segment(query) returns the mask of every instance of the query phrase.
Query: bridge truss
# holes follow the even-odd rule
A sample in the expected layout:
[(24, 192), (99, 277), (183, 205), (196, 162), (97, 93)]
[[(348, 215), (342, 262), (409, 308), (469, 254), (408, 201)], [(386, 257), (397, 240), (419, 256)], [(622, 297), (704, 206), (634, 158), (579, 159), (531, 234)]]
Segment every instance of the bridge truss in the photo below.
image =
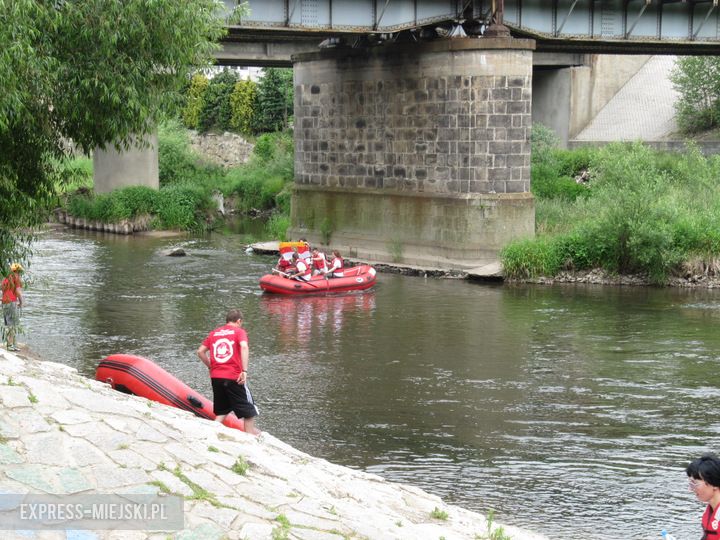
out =
[[(467, 35), (482, 35), (493, 22), (506, 25), (515, 36), (536, 38), (538, 51), (598, 52), (720, 54), (720, 0), (246, 0), (251, 13), (230, 28), (230, 40), (246, 32), (301, 37), (320, 36), (361, 36), (410, 34), (411, 39), (422, 39), (447, 35), (459, 26)], [(236, 0), (224, 0), (229, 11), (236, 5)]]

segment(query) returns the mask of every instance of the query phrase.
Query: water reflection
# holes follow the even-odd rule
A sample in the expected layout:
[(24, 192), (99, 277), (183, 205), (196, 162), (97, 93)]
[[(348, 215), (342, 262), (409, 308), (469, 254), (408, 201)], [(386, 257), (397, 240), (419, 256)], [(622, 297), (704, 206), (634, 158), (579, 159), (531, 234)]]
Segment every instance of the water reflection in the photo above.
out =
[[(359, 311), (363, 311), (370, 315), (375, 308), (375, 296), (373, 290), (362, 293), (352, 293), (337, 295), (290, 297), (279, 295), (263, 295), (260, 299), (260, 306), (269, 317), (274, 332), (278, 339), (278, 344), (284, 349), (311, 352), (321, 346), (319, 340), (323, 339), (322, 346), (326, 352), (338, 352), (344, 329), (347, 334), (351, 326), (347, 319)], [(324, 340), (323, 337), (332, 337)]]
[[(27, 342), (44, 357), (64, 361), (91, 375), (98, 360), (109, 353), (126, 352), (148, 357), (201, 392), (210, 394), (207, 372), (193, 353), (209, 330), (223, 321), (227, 307), (240, 307), (245, 314), (251, 349), (251, 383), (262, 413), (258, 424), (287, 442), (314, 455), (419, 486), (463, 506), (483, 512), (494, 507), (500, 519), (543, 532), (554, 538), (655, 538), (664, 527), (680, 538), (695, 538), (702, 509), (687, 490), (682, 467), (693, 457), (720, 446), (720, 426), (714, 406), (720, 396), (715, 374), (720, 360), (720, 291), (582, 286), (502, 286), (382, 274), (374, 290), (360, 294), (296, 298), (262, 295), (257, 283), (275, 259), (246, 254), (242, 240), (232, 236), (186, 239), (123, 238), (86, 233), (53, 233), (40, 241), (32, 269), (37, 283), (28, 293)], [(162, 254), (170, 247), (184, 247), (189, 256), (175, 259)]]

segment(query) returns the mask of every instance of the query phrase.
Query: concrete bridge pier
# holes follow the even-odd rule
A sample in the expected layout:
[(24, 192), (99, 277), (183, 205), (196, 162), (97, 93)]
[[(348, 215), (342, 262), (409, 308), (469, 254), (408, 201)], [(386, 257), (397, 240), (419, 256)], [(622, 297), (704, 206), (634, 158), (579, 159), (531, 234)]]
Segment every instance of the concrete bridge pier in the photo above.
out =
[(340, 249), (344, 255), (374, 261), (432, 267), (469, 269), (497, 260), (498, 252), (510, 239), (534, 236), (534, 205), (530, 190), (530, 144), (533, 41), (505, 38), (463, 38), (421, 43), (388, 45), (367, 49), (333, 49), (293, 56), (295, 79), (295, 174), (290, 235)]
[(128, 150), (118, 152), (111, 144), (104, 150), (98, 148), (93, 152), (94, 188), (95, 193), (108, 193), (116, 189), (140, 185), (158, 189), (159, 183), (158, 144), (157, 131), (146, 136), (143, 144), (138, 143)]

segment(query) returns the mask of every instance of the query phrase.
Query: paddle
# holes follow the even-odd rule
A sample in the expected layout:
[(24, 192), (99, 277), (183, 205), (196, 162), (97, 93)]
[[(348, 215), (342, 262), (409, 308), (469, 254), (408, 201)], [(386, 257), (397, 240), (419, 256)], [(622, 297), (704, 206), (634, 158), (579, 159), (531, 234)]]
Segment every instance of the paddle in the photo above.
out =
[(315, 285), (309, 281), (303, 280), (297, 276), (293, 275), (292, 276), (288, 274), (274, 268), (273, 267), (272, 271), (282, 275), (287, 278), (289, 279), (293, 279), (300, 282), (305, 283), (315, 288), (320, 288), (316, 285)]

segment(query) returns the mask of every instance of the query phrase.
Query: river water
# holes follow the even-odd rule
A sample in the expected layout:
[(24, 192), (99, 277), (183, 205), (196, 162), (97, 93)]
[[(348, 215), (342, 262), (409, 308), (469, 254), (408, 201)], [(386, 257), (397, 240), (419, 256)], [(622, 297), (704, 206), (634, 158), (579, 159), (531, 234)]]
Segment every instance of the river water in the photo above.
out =
[[(194, 352), (209, 330), (222, 323), (228, 307), (243, 309), (252, 351), (249, 381), (261, 411), (258, 426), (303, 451), (331, 461), (418, 486), (451, 502), (484, 513), (493, 508), (501, 521), (563, 539), (656, 539), (664, 527), (681, 539), (699, 537), (702, 508), (687, 489), (684, 465), (705, 450), (720, 449), (717, 373), (720, 347), (720, 291), (590, 286), (518, 286), (380, 274), (374, 292), (330, 297), (282, 298), (262, 294), (257, 282), (276, 259), (245, 252), (243, 239), (235, 234), (189, 239), (164, 239), (56, 231), (43, 234), (36, 245), (24, 318), (27, 334), (21, 338), (44, 358), (64, 362), (92, 377), (97, 362), (108, 354), (122, 352), (148, 357), (199, 391), (211, 395), (207, 373)], [(183, 247), (189, 256), (178, 258), (163, 255), (171, 247)]]

